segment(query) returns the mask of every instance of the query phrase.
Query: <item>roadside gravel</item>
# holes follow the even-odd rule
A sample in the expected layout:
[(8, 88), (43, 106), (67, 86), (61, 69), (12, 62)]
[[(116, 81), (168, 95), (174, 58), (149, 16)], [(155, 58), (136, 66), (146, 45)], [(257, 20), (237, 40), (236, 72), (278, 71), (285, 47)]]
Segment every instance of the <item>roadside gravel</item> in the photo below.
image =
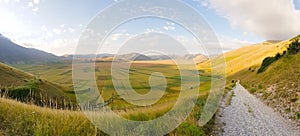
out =
[(229, 105), (224, 103), (228, 103), (228, 100), (223, 101), (219, 112), (217, 115), (216, 120), (217, 126), (217, 130), (216, 135), (233, 136), (238, 136), (236, 135), (243, 136), (245, 135), (250, 136), (254, 135), (261, 136), (300, 136), (300, 132), (299, 128), (294, 127), (291, 123), (286, 120), (278, 113), (274, 112), (274, 110), (266, 105), (257, 98), (249, 93), (249, 92), (238, 83), (237, 83), (235, 88), (233, 88), (234, 95), (231, 100), (231, 104)]

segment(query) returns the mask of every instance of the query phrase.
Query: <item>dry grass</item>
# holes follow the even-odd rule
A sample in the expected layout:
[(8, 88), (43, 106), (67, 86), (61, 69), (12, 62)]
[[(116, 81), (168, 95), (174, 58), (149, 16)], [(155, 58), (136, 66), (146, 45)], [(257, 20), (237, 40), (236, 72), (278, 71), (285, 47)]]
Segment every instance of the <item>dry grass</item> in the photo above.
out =
[(60, 110), (56, 110), (34, 106), (35, 105), (29, 105), (10, 100), (4, 98), (0, 98), (0, 129), (5, 135), (93, 135), (97, 134), (100, 135), (100, 131), (95, 131), (95, 127), (89, 122), (81, 112), (73, 111)]
[[(274, 56), (278, 53), (282, 54), (287, 48), (292, 41), (291, 40), (287, 40), (282, 42), (276, 43), (265, 43), (243, 47), (234, 51), (229, 52), (225, 54), (226, 61), (227, 65), (227, 80), (229, 85), (232, 79), (241, 80), (241, 84), (250, 91), (255, 94), (257, 94), (267, 101), (266, 103), (274, 107), (278, 110), (284, 114), (286, 107), (292, 107), (293, 111), (288, 113), (289, 118), (295, 119), (300, 109), (299, 101), (300, 97), (299, 89), (300, 77), (300, 54), (294, 55), (290, 55), (286, 54), (278, 60), (270, 65), (263, 73), (257, 74), (257, 71), (262, 63), (263, 60), (267, 57)], [(199, 65), (200, 68), (206, 68), (210, 62), (207, 62)], [(221, 58), (219, 57), (214, 59), (217, 60)], [(272, 90), (269, 88), (273, 86)]]
[[(0, 131), (8, 135), (97, 135), (104, 134), (99, 130), (95, 129), (94, 125), (79, 111), (60, 110), (44, 108), (25, 104), (3, 98), (0, 98)], [(162, 72), (167, 77), (168, 87), (164, 97), (155, 104), (148, 107), (139, 107), (128, 104), (121, 99), (116, 100), (110, 105), (116, 113), (131, 120), (150, 120), (162, 116), (172, 108), (176, 102), (180, 89), (180, 77), (176, 66), (161, 61), (160, 64), (154, 63), (135, 63), (130, 67), (135, 70), (130, 73), (133, 82), (131, 83), (134, 88), (138, 88), (141, 93), (149, 90), (148, 79), (152, 72)], [(205, 99), (210, 87), (210, 77), (201, 77), (201, 86), (200, 90), (201, 95), (198, 100), (197, 105), (186, 121), (180, 127), (173, 131), (170, 135), (204, 135), (205, 128), (197, 126), (197, 121), (200, 116), (200, 112), (205, 103)], [(29, 71), (33, 71), (43, 79), (48, 79), (58, 84), (65, 85), (66, 89), (69, 85), (69, 82), (72, 82), (70, 76), (71, 72), (68, 72), (71, 68), (69, 64), (53, 64), (55, 65), (39, 66), (24, 66), (23, 68)], [(102, 92), (106, 100), (111, 97), (112, 93), (115, 93), (111, 80), (110, 72), (111, 62), (105, 62), (103, 63), (97, 63), (95, 70), (99, 80), (97, 81), (99, 88), (103, 88), (107, 92)], [(190, 70), (189, 65), (183, 70)], [(210, 131), (208, 128), (206, 132)], [(211, 126), (205, 127), (210, 128)], [(178, 117), (179, 119), (183, 117)]]

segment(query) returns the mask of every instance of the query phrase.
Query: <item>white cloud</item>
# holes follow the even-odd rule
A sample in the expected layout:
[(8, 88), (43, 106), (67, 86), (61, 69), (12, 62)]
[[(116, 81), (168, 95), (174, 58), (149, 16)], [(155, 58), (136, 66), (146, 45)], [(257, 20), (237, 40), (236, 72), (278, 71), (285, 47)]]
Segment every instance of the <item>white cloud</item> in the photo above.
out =
[(69, 33), (70, 32), (72, 33), (76, 30), (70, 27), (68, 29)]
[(38, 10), (37, 6), (36, 8), (32, 9), (33, 12), (37, 12)]
[(166, 22), (166, 26), (165, 26), (162, 28), (168, 31), (171, 30), (175, 30), (175, 26), (173, 25), (176, 25), (172, 22)]
[(117, 33), (110, 36), (110, 38), (111, 40), (116, 41), (122, 39), (123, 39), (123, 40), (128, 38), (132, 36), (128, 33)]
[(56, 28), (52, 30), (55, 34), (61, 34), (62, 31), (59, 29)]
[(1, 20), (0, 23), (0, 32), (3, 33), (12, 33), (17, 35), (20, 34), (18, 35), (23, 35), (23, 34), (26, 30), (27, 27), (25, 26), (23, 22), (19, 20), (15, 13), (3, 11), (0, 8), (0, 18), (5, 20)]
[[(263, 37), (268, 40), (271, 39), (287, 39), (292, 37), (300, 33), (300, 11), (296, 10), (294, 5), (293, 0), (233, 0), (209, 0), (210, 5), (209, 6), (216, 9), (219, 13), (229, 20), (232, 26), (237, 28), (241, 28)], [(201, 1), (208, 1), (206, 0), (198, 0)]]
[(28, 6), (29, 8), (33, 8), (34, 7), (33, 2), (28, 2)]
[(241, 47), (247, 45), (249, 45), (254, 44), (248, 41), (238, 39), (234, 38), (230, 38), (225, 36), (218, 36), (219, 42), (222, 48), (223, 48), (223, 52), (226, 52), (232, 50), (237, 49)]
[(40, 1), (38, 0), (33, 0), (34, 5), (35, 4), (39, 4)]

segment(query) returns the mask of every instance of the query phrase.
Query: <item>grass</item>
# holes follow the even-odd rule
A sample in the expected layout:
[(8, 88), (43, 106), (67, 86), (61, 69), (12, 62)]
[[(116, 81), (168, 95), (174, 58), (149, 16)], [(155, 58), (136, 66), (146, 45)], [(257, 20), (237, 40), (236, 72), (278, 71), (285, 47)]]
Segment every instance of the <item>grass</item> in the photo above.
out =
[[(94, 127), (81, 112), (77, 111), (52, 109), (17, 102), (13, 100), (9, 100), (5, 98), (0, 98), (0, 131), (8, 135), (104, 135), (104, 133)], [(139, 93), (142, 94), (148, 93), (151, 87), (148, 81), (152, 72), (160, 72), (167, 78), (165, 78), (168, 85), (165, 94), (158, 102), (153, 105), (144, 107), (133, 105), (120, 98), (114, 100), (109, 106), (117, 113), (130, 120), (144, 121), (154, 119), (163, 115), (171, 109), (176, 102), (180, 92), (181, 87), (180, 86), (181, 78), (177, 67), (170, 63), (166, 64), (142, 63), (133, 63), (130, 68), (129, 73), (132, 87)], [(43, 65), (18, 65), (17, 67), (21, 68), (27, 72), (31, 72), (35, 75), (30, 77), (37, 77), (36, 80), (29, 80), (21, 85), (24, 86), (37, 85), (41, 88), (40, 84), (46, 82), (48, 84), (60, 86), (69, 91), (65, 91), (62, 93), (71, 96), (75, 95), (74, 91), (65, 88), (72, 88), (71, 70), (71, 65), (67, 63)], [(206, 75), (201, 71), (199, 74), (199, 80), (202, 82), (199, 90), (200, 94), (199, 98), (192, 112), (184, 123), (168, 135), (203, 135), (208, 134), (213, 126), (213, 120), (211, 120), (209, 124), (203, 127), (198, 127), (197, 122), (201, 115), (201, 111), (204, 105), (210, 86), (210, 78), (219, 78)], [(112, 63), (109, 62), (96, 63), (95, 69), (98, 88), (105, 100), (109, 100), (116, 91), (113, 85), (110, 67)], [(187, 77), (182, 77), (192, 83), (196, 79)], [(189, 65), (182, 70), (188, 72), (192, 70)], [(82, 70), (87, 72), (92, 70), (83, 67)], [(187, 91), (184, 95), (190, 95)], [(195, 89), (192, 87), (187, 87), (190, 89)], [(118, 74), (124, 74), (124, 72)]]
[(234, 91), (232, 91), (228, 97), (227, 101), (226, 102), (226, 106), (230, 106), (232, 102), (232, 99), (234, 95)]
[[(3, 134), (8, 135), (106, 135), (98, 129), (96, 129), (94, 125), (89, 122), (82, 112), (76, 111), (62, 110), (58, 110), (46, 108), (39, 107), (34, 105), (30, 105), (11, 100), (4, 98), (0, 98), (0, 130)], [(204, 106), (206, 97), (200, 97), (196, 106), (196, 110), (193, 111), (185, 122), (172, 132), (171, 131), (170, 135), (192, 135), (190, 134), (204, 135), (210, 131), (205, 131), (212, 127), (212, 124), (208, 124), (208, 126), (200, 127), (197, 126), (197, 116), (199, 116), (200, 111), (202, 106)], [(116, 113), (126, 117), (126, 116), (131, 120), (148, 120), (152, 118), (156, 118), (165, 112), (164, 110), (168, 110), (169, 109), (162, 106), (158, 106), (161, 108), (161, 113), (159, 108), (153, 107), (157, 110), (149, 110), (137, 109), (141, 111), (133, 110), (124, 112), (120, 112), (116, 111)]]
[(252, 108), (248, 105), (248, 111), (249, 113), (253, 113), (253, 112)]
[[(282, 42), (276, 43), (270, 43), (266, 45), (260, 44), (242, 48), (225, 54), (225, 56), (236, 56), (236, 54), (240, 53), (240, 56), (228, 62), (227, 67), (230, 71), (227, 70), (228, 80), (235, 79), (240, 80), (242, 85), (252, 93), (257, 94), (261, 94), (262, 98), (271, 106), (275, 106), (282, 105), (282, 110), (285, 111), (286, 104), (291, 104), (294, 108), (299, 107), (299, 97), (297, 94), (297, 90), (299, 90), (300, 76), (300, 52), (294, 55), (287, 53), (283, 53), (289, 46), (294, 40), (287, 40)], [(250, 71), (254, 69), (258, 69), (261, 65), (264, 58), (271, 56), (275, 56), (277, 53), (284, 54), (278, 59), (266, 67), (269, 67), (260, 73)], [(296, 111), (292, 111), (291, 115), (296, 115)], [(295, 116), (293, 117), (289, 117), (294, 119), (298, 117)], [(239, 66), (242, 68), (235, 68)]]
[[(252, 73), (256, 74), (256, 72), (252, 72), (252, 70), (258, 69), (261, 64), (261, 63), (266, 57), (273, 56), (277, 53), (281, 53), (287, 49), (288, 45), (288, 44), (292, 42), (288, 40), (282, 42), (271, 44), (262, 44), (264, 43), (259, 44), (244, 46), (243, 47), (236, 50), (231, 51), (224, 54), (225, 59), (226, 63), (226, 73), (229, 78), (230, 76), (229, 81), (230, 80), (235, 78), (231, 76), (236, 75), (235, 77), (240, 77), (237, 74), (242, 71), (246, 71), (248, 73)], [(213, 60), (209, 60), (205, 62), (198, 65), (199, 69), (201, 69), (209, 73), (210, 71), (211, 66), (211, 62), (214, 62), (215, 67), (216, 66), (221, 65), (223, 61), (223, 57), (222, 56), (218, 56), (218, 57), (213, 58)], [(249, 71), (249, 68), (251, 68), (251, 71)]]
[(74, 95), (71, 95), (67, 93), (66, 88), (65, 88), (47, 80), (39, 78), (36, 76), (9, 66), (0, 63), (0, 77), (2, 77), (6, 80), (1, 80), (0, 83), (0, 90), (7, 90), (9, 95), (10, 96), (14, 99), (24, 99), (28, 96), (29, 92), (34, 92), (39, 95), (42, 94), (43, 97), (56, 98), (60, 98), (69, 99), (74, 102), (76, 100), (75, 99)]
[(56, 110), (30, 105), (25, 104), (11, 100), (6, 99), (4, 98), (0, 98), (0, 129), (5, 135), (93, 135), (97, 134), (100, 135), (101, 133), (99, 130), (95, 131), (95, 127), (89, 122), (81, 112), (76, 111)]

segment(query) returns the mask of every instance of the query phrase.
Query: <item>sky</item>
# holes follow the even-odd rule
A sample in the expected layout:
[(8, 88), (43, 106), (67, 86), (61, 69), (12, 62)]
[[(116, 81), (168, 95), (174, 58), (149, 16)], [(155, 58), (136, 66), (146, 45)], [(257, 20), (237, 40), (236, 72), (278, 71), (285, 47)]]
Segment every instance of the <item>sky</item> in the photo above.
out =
[[(78, 40), (82, 33), (93, 18), (106, 8), (118, 2), (117, 0), (21, 0), (0, 0), (0, 33), (15, 42), (25, 47), (31, 48), (35, 48), (58, 55), (70, 54), (74, 54)], [(283, 40), (288, 39), (300, 33), (300, 0), (204, 0), (183, 0), (183, 2), (189, 5), (200, 13), (215, 32), (225, 52), (226, 51), (233, 50), (246, 45), (258, 43), (268, 40)], [(175, 22), (150, 18), (130, 21), (115, 29), (103, 44), (100, 52), (107, 53), (114, 53), (124, 45), (131, 39), (138, 39), (139, 35), (148, 36), (144, 33), (154, 32), (159, 33), (164, 33), (172, 37), (176, 40), (184, 44), (189, 46), (187, 50), (193, 53), (202, 53), (203, 49), (192, 35)], [(154, 43), (159, 40), (163, 40), (161, 37), (153, 36), (158, 38), (147, 38)]]

